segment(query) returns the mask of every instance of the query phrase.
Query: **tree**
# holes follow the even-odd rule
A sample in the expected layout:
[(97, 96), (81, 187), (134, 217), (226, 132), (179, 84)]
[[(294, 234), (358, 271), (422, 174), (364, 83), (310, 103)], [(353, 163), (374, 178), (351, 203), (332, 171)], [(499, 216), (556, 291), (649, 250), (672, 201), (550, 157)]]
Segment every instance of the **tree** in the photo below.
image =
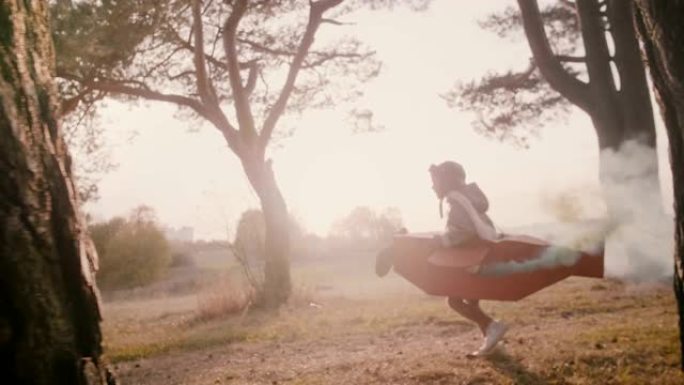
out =
[(666, 1), (636, 0), (635, 19), (642, 40), (656, 95), (668, 134), (670, 153), (670, 161), (673, 178), (675, 225), (675, 243), (674, 258), (675, 264), (674, 289), (678, 307), (679, 319), (681, 367), (684, 371), (684, 52), (681, 45), (684, 40), (684, 26), (681, 21), (684, 14), (684, 2), (680, 0)]
[[(274, 307), (284, 302), (290, 294), (288, 210), (277, 183), (267, 151), (284, 114), (342, 102), (358, 95), (357, 86), (378, 73), (379, 66), (370, 52), (354, 39), (337, 40), (313, 49), (315, 37), (322, 25), (339, 27), (345, 24), (338, 19), (364, 2), (376, 7), (390, 5), (399, 1), (385, 0), (348, 1), (338, 0), (299, 1), (295, 0), (260, 1), (237, 0), (233, 1), (127, 0), (88, 3), (63, 0), (55, 8), (58, 22), (55, 34), (58, 50), (62, 48), (58, 69), (67, 98), (64, 105), (68, 108), (93, 102), (106, 95), (117, 95), (125, 99), (162, 101), (175, 104), (190, 116), (209, 122), (221, 133), (231, 151), (238, 157), (249, 182), (259, 198), (265, 221), (265, 297)], [(330, 79), (344, 76), (351, 87), (336, 93)], [(419, 8), (425, 1), (407, 1)], [(232, 106), (232, 114), (223, 107)]]
[(0, 281), (0, 382), (11, 384), (98, 384), (113, 383), (102, 357), (99, 303), (94, 277), (97, 256), (84, 228), (72, 179), (70, 159), (64, 143), (58, 118), (58, 103), (54, 81), (54, 53), (48, 27), (47, 1), (27, 1), (2, 0), (0, 4), (0, 176)]
[[(617, 224), (615, 234), (632, 231), (637, 228), (663, 227), (664, 222), (658, 172), (655, 126), (645, 71), (632, 18), (633, 0), (560, 0), (541, 11), (536, 0), (518, 0), (519, 12), (510, 9), (503, 15), (496, 15), (483, 24), (487, 27), (496, 28), (499, 35), (508, 35), (514, 28), (522, 27), (533, 56), (528, 67), (521, 72), (511, 72), (501, 75), (487, 75), (479, 82), (472, 82), (461, 86), (445, 96), (451, 104), (480, 111), (479, 129), (487, 134), (525, 144), (528, 135), (540, 126), (554, 119), (574, 105), (590, 116), (597, 137), (600, 151), (599, 175), (610, 219)], [(652, 271), (652, 275), (662, 274), (659, 268), (645, 261), (640, 246), (613, 243), (609, 246), (623, 248), (636, 270), (644, 268)]]
[[(600, 150), (612, 150), (601, 154), (601, 179), (605, 188), (627, 181), (614, 179), (625, 176), (611, 169), (610, 154), (624, 149), (626, 143), (635, 142), (651, 150), (642, 160), (646, 175), (641, 175), (656, 192), (652, 196), (660, 200), (657, 166), (655, 126), (646, 77), (631, 16), (632, 1), (596, 0), (561, 1), (541, 11), (536, 0), (518, 0), (519, 13), (509, 9), (504, 15), (495, 15), (482, 25), (496, 29), (503, 37), (517, 27), (522, 27), (533, 55), (528, 68), (521, 72), (511, 72), (501, 75), (487, 75), (479, 82), (472, 82), (461, 86), (447, 95), (447, 100), (453, 105), (481, 110), (479, 128), (486, 133), (524, 143), (530, 130), (556, 118), (559, 112), (567, 111), (572, 104), (587, 113), (591, 119), (597, 136)], [(519, 132), (520, 127), (526, 127), (527, 131)]]
[[(240, 265), (243, 275), (250, 287), (251, 292), (253, 296), (253, 301), (257, 306), (264, 305), (264, 301), (262, 299), (265, 294), (264, 289), (264, 283), (263, 267), (266, 260), (265, 246), (266, 234), (265, 219), (261, 210), (257, 209), (248, 209), (242, 213), (238, 221), (233, 242), (230, 246), (230, 250)], [(302, 253), (302, 247), (303, 231), (301, 226), (295, 218), (290, 216), (288, 232), (292, 246), (292, 254), (296, 256)]]
[(397, 208), (389, 208), (379, 213), (369, 207), (363, 206), (359, 206), (354, 208), (349, 214), (335, 223), (331, 230), (332, 234), (352, 242), (356, 246), (363, 245), (376, 247), (390, 242), (393, 234), (403, 227), (401, 214)]

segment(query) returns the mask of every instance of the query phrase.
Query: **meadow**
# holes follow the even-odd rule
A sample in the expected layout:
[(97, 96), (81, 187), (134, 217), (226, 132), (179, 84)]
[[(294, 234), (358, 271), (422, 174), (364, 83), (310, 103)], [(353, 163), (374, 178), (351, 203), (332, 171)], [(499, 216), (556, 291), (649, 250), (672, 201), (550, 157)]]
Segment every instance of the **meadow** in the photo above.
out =
[(107, 296), (104, 305), (106, 354), (124, 384), (589, 384), (681, 384), (684, 378), (678, 367), (679, 350), (674, 299), (669, 284), (638, 284), (606, 279), (570, 278), (517, 302), (484, 302), (484, 308), (512, 325), (501, 346), (488, 358), (470, 359), (464, 355), (481, 344), (477, 329), (450, 310), (443, 298), (429, 297), (394, 273), (380, 279), (373, 274), (373, 251), (356, 251), (293, 263), (294, 292), (291, 301), (275, 314), (238, 306), (243, 299), (237, 267), (228, 255), (199, 256), (196, 265), (171, 272), (167, 280), (148, 288)]

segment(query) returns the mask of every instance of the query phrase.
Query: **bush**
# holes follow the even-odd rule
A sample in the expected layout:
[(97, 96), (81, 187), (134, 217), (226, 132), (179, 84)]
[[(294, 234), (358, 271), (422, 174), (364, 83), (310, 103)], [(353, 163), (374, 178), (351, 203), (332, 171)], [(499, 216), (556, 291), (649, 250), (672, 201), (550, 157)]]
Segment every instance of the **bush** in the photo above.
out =
[(193, 257), (190, 253), (182, 251), (173, 251), (171, 254), (171, 258), (170, 267), (193, 267), (196, 265), (195, 261)]
[(217, 283), (198, 294), (197, 301), (197, 313), (195, 317), (195, 321), (204, 322), (217, 318), (221, 318), (245, 312), (252, 303), (254, 295), (250, 288), (238, 287), (226, 278)]
[(145, 285), (155, 281), (165, 272), (169, 265), (171, 259), (169, 245), (162, 232), (148, 212), (141, 216), (142, 210), (138, 209), (130, 219), (116, 218), (104, 223), (95, 224), (90, 227), (91, 236), (94, 242), (99, 255), (99, 269), (97, 275), (98, 285), (104, 289), (115, 289), (130, 288)]

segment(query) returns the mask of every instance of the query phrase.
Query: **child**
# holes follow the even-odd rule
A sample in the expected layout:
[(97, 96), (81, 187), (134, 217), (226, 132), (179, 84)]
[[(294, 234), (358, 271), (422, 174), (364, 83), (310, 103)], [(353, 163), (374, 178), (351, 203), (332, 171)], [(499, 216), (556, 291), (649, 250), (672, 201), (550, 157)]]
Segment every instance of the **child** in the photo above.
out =
[[(429, 170), (432, 178), (433, 189), (440, 201), (440, 217), (442, 213), (442, 205), (445, 198), (449, 206), (446, 230), (443, 234), (435, 237), (436, 247), (451, 247), (477, 237), (493, 241), (497, 236), (493, 223), (486, 213), (488, 206), (488, 201), (485, 195), (475, 183), (465, 184), (466, 175), (462, 166), (455, 162), (447, 161), (437, 165), (432, 165)], [(482, 345), (477, 351), (470, 353), (469, 358), (489, 354), (507, 331), (508, 326), (502, 322), (493, 319), (481, 310), (478, 299), (466, 299), (450, 297), (448, 303), (450, 307), (464, 317), (476, 323), (483, 335), (484, 339)]]

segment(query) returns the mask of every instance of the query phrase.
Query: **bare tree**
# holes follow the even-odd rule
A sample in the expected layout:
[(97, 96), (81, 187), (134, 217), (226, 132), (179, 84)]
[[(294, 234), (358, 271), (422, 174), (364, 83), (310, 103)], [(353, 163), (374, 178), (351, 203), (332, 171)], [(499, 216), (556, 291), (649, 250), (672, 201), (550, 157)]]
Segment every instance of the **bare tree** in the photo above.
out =
[(0, 253), (0, 377), (0, 382), (8, 384), (98, 384), (113, 383), (102, 357), (99, 304), (94, 278), (97, 257), (79, 215), (77, 198), (72, 180), (70, 159), (63, 140), (58, 115), (58, 102), (54, 85), (54, 53), (49, 32), (46, 1), (2, 0), (0, 4), (0, 148)]
[(680, 366), (684, 371), (684, 51), (681, 46), (684, 41), (684, 25), (682, 21), (684, 14), (684, 1), (678, 0), (665, 1), (647, 0), (636, 0), (635, 19), (643, 44), (657, 98), (669, 138), (670, 160), (673, 178), (675, 225), (675, 247), (674, 260), (675, 264), (674, 289), (678, 306), (681, 356)]
[[(341, 18), (362, 3), (378, 6), (390, 5), (398, 1), (288, 0), (269, 1), (163, 0), (150, 1), (128, 0), (90, 5), (63, 0), (54, 10), (58, 15), (57, 46), (64, 48), (63, 60), (59, 61), (58, 74), (64, 81), (61, 86), (67, 96), (65, 106), (72, 108), (93, 102), (106, 95), (115, 95), (129, 99), (143, 99), (173, 103), (191, 116), (208, 122), (221, 133), (231, 151), (239, 158), (247, 178), (260, 200), (266, 231), (265, 298), (270, 306), (277, 306), (288, 298), (290, 291), (288, 210), (277, 183), (268, 154), (269, 145), (277, 134), (280, 120), (284, 114), (343, 102), (358, 96), (358, 85), (377, 74), (379, 66), (372, 53), (354, 39), (336, 39), (314, 49), (315, 37), (323, 25), (341, 29), (346, 23)], [(333, 79), (346, 78), (342, 91), (333, 86)], [(119, 32), (123, 27), (130, 32), (123, 37)], [(90, 28), (90, 41), (83, 37)], [(279, 135), (287, 134), (280, 128)]]

